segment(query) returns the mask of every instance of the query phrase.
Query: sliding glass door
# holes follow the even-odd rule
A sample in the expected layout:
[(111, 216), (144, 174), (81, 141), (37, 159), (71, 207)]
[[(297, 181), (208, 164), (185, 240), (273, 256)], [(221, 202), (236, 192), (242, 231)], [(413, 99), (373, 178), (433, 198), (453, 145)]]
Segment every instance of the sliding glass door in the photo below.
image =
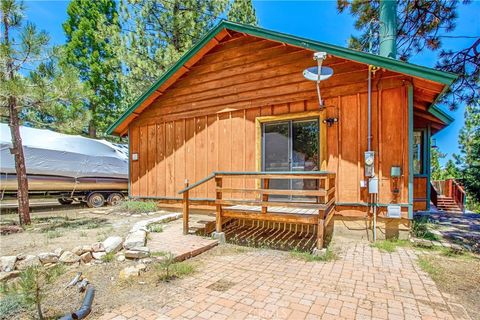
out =
[[(263, 124), (262, 151), (262, 167), (263, 171), (276, 172), (301, 171), (315, 171), (319, 170), (319, 123), (318, 119), (309, 119), (307, 120), (291, 120), (265, 123)], [(270, 180), (270, 188), (275, 189), (310, 190), (317, 188), (317, 180), (313, 179), (291, 179), (279, 180)], [(287, 200), (292, 198), (289, 196), (271, 196), (270, 199), (276, 199)], [(296, 201), (300, 200), (311, 201), (315, 198), (309, 197), (295, 197)]]

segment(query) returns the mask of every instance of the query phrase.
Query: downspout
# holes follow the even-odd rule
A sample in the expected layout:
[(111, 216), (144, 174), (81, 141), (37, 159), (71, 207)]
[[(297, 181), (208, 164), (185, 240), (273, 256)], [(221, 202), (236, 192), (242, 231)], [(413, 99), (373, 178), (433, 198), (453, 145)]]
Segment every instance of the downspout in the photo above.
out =
[[(367, 137), (367, 151), (371, 151), (371, 141), (372, 139), (371, 128), (371, 82), (372, 72), (375, 67), (369, 64), (368, 69), (368, 95), (367, 93), (368, 101), (368, 106), (367, 111), (368, 109), (367, 120), (368, 124)], [(370, 195), (373, 207), (373, 241), (375, 242), (377, 237), (377, 233), (376, 235), (377, 229), (377, 216), (376, 218), (377, 213), (376, 196), (375, 194)]]

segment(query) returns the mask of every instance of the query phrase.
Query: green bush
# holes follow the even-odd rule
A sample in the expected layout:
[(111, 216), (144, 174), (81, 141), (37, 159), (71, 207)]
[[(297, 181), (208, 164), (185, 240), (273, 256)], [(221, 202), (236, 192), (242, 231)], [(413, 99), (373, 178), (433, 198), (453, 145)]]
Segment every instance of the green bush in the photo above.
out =
[(421, 217), (419, 218), (415, 218), (412, 223), (412, 226), (411, 231), (414, 237), (420, 238), (423, 239), (436, 241), (440, 238), (429, 230), (429, 221), (428, 217)]
[(145, 213), (157, 211), (158, 209), (156, 202), (152, 201), (126, 201), (121, 204), (121, 208), (126, 211), (133, 214), (138, 213)]
[(113, 261), (115, 257), (115, 253), (111, 252), (108, 253), (101, 257), (101, 260), (104, 262), (109, 262)]
[(195, 266), (190, 263), (185, 261), (181, 262), (175, 262), (175, 257), (172, 253), (168, 252), (169, 253), (157, 253), (158, 255), (163, 257), (158, 264), (156, 264), (155, 268), (157, 272), (157, 276), (159, 281), (168, 281), (172, 280), (176, 278), (180, 278), (192, 274), (195, 270)]

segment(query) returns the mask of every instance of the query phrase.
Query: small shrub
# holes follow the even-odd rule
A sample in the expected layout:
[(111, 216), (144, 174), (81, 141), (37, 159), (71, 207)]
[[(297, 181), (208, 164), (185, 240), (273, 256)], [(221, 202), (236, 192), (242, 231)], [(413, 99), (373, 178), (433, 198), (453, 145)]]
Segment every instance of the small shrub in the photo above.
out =
[(435, 241), (439, 240), (439, 237), (433, 233), (429, 230), (429, 222), (428, 217), (421, 217), (413, 220), (412, 225), (411, 231), (414, 237)]
[(103, 256), (102, 256), (101, 260), (104, 262), (109, 262), (113, 261), (115, 257), (115, 253), (111, 252), (108, 253)]
[(192, 274), (195, 270), (195, 266), (190, 263), (185, 261), (181, 262), (175, 262), (175, 256), (171, 252), (167, 253), (160, 254), (164, 257), (156, 266), (158, 281), (165, 281), (167, 282), (174, 279), (186, 276)]
[(57, 230), (51, 230), (46, 233), (46, 237), (49, 239), (58, 238), (63, 236), (63, 233), (61, 231)]
[(157, 204), (153, 201), (126, 201), (121, 204), (121, 208), (126, 211), (133, 214), (153, 212), (158, 210)]
[(159, 233), (163, 232), (163, 225), (155, 223), (154, 224), (150, 224), (148, 227), (148, 231), (150, 232)]
[(383, 252), (387, 252), (391, 253), (396, 251), (397, 247), (404, 247), (409, 245), (409, 242), (406, 240), (392, 239), (388, 239), (390, 240), (380, 240), (375, 242), (371, 244), (371, 247), (373, 247), (378, 249)]

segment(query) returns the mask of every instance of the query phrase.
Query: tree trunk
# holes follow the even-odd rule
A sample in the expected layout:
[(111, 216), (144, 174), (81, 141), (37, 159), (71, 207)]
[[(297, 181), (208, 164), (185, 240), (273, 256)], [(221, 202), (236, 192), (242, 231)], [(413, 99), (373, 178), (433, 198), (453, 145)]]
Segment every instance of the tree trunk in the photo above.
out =
[[(15, 97), (11, 96), (8, 98), (9, 120), (9, 125), (11, 133), (12, 145), (10, 152), (14, 155), (17, 179), (18, 189), (17, 193), (18, 205), (19, 221), (21, 225), (31, 223), (29, 208), (28, 183), (22, 142), (20, 133), (19, 116), (18, 118), (17, 102)], [(4, 32), (4, 36), (6, 47), (9, 48), (9, 22), (5, 11), (2, 16), (2, 21)], [(13, 63), (12, 58), (8, 58), (6, 64), (6, 73), (10, 81), (13, 80), (14, 76)]]
[(9, 106), (9, 124), (12, 141), (12, 147), (10, 153), (14, 155), (18, 187), (17, 197), (18, 201), (18, 206), (19, 220), (21, 225), (31, 223), (29, 208), (28, 183), (22, 141), (20, 133), (20, 128), (18, 114), (15, 98), (10, 97)]
[(95, 125), (93, 120), (90, 120), (88, 128), (88, 131), (89, 137), (93, 138), (97, 138), (96, 131)]

